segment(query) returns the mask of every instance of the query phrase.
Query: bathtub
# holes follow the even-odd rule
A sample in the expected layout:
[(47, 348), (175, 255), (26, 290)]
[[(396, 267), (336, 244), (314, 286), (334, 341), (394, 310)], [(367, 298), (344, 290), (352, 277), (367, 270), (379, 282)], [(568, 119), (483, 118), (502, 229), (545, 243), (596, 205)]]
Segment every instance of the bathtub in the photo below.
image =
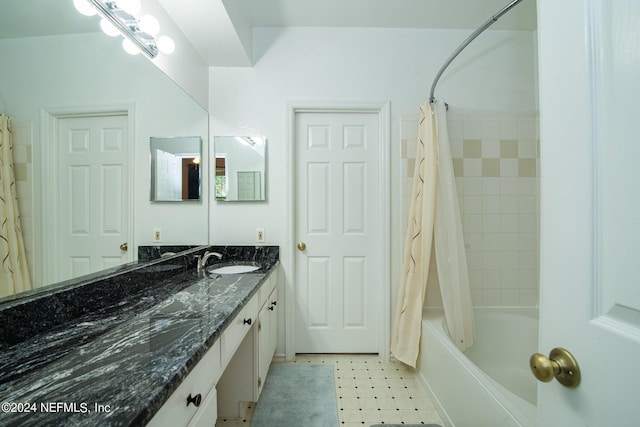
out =
[(537, 382), (529, 370), (528, 363), (530, 355), (537, 351), (538, 322), (537, 309), (476, 308), (474, 312), (476, 324), (476, 336), (475, 345), (461, 353), (448, 336), (442, 310), (430, 309), (424, 313), (421, 353), (417, 369), (420, 380), (439, 411), (446, 425), (460, 427), (493, 427), (512, 426), (533, 427), (536, 423)]

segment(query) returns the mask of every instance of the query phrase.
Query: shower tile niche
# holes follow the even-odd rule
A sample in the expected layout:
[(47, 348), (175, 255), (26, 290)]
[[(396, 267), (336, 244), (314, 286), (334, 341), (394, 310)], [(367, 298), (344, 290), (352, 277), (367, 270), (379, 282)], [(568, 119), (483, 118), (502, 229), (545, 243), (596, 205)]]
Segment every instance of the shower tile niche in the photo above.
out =
[[(504, 116), (469, 114), (448, 116), (448, 128), (462, 221), (472, 295), (474, 306), (538, 306), (539, 249), (539, 141), (537, 116)], [(418, 125), (418, 116), (408, 115), (402, 117), (401, 131), (403, 192), (402, 227), (406, 231), (412, 188)], [(425, 306), (437, 307), (442, 305), (435, 262), (431, 259)]]

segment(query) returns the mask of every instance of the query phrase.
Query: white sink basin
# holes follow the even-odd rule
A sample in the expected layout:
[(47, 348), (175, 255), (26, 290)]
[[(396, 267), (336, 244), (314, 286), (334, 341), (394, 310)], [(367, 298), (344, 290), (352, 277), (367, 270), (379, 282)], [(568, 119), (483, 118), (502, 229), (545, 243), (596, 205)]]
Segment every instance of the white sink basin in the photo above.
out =
[(251, 265), (229, 265), (216, 268), (212, 268), (208, 270), (210, 273), (221, 274), (237, 274), (251, 272), (256, 270), (260, 268), (259, 266)]

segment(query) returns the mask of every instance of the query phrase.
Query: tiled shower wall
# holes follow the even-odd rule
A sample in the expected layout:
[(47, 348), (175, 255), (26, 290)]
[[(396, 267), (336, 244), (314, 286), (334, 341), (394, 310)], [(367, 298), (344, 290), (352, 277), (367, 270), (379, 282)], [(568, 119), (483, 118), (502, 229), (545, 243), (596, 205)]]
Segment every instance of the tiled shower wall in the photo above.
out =
[[(463, 228), (472, 297), (474, 306), (538, 306), (539, 251), (539, 150), (538, 121), (536, 116), (525, 117), (470, 115), (459, 116), (449, 115), (448, 128)], [(417, 135), (417, 116), (402, 116), (403, 231), (406, 229), (411, 199)], [(442, 305), (435, 263), (432, 256), (425, 305), (431, 307)]]

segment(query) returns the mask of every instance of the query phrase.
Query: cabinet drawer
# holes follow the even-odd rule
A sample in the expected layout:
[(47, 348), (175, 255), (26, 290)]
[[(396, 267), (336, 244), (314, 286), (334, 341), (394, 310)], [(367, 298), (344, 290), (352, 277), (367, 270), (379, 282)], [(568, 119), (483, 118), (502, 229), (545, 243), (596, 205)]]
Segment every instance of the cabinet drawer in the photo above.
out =
[(223, 369), (234, 354), (239, 345), (256, 320), (258, 311), (258, 295), (256, 294), (245, 306), (235, 318), (231, 322), (222, 334), (220, 339), (221, 345), (221, 360)]
[[(214, 343), (214, 344), (188, 375), (151, 420), (148, 426), (186, 426), (195, 414), (204, 409), (203, 404), (209, 400), (209, 394), (214, 393), (215, 400), (215, 385), (221, 375), (220, 350), (220, 339)], [(188, 403), (188, 396), (194, 398), (200, 394), (201, 403), (198, 408), (192, 403)]]
[(190, 422), (189, 427), (211, 427), (215, 424), (217, 417), (217, 393), (215, 388), (210, 391), (208, 395), (195, 415)]

